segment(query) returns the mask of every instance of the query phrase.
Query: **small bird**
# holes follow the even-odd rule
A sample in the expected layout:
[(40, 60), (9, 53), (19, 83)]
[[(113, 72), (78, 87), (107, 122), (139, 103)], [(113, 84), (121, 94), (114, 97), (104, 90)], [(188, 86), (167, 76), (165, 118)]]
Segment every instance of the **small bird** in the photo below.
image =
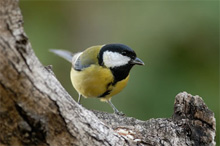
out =
[(78, 100), (78, 104), (82, 95), (86, 98), (98, 98), (102, 101), (105, 101), (110, 104), (116, 114), (123, 114), (118, 111), (116, 107), (111, 103), (111, 97), (115, 95), (121, 91), (127, 84), (129, 77), (129, 73), (131, 69), (134, 65), (144, 65), (143, 61), (136, 57), (136, 53), (129, 47), (125, 45), (121, 44), (108, 44), (104, 45), (100, 45), (89, 47), (85, 51), (74, 54), (68, 51), (62, 50), (51, 49), (50, 51), (63, 58), (70, 62), (72, 64), (70, 76), (73, 85), (79, 95)]

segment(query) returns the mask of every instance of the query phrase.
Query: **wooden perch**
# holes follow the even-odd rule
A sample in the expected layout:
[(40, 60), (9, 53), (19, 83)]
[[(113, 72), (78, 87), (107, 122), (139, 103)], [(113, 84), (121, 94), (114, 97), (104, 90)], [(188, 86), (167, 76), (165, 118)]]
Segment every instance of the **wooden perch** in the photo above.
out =
[(0, 126), (0, 145), (11, 145), (15, 146), (24, 145), (49, 145), (53, 146), (84, 145), (153, 145), (171, 145), (175, 146), (180, 145), (215, 145), (215, 140), (216, 124), (213, 112), (208, 109), (201, 97), (197, 96), (193, 96), (185, 92), (177, 94), (175, 100), (173, 117), (169, 118), (151, 119), (147, 121), (141, 121), (134, 118), (101, 112), (95, 111), (90, 111), (75, 102), (58, 81), (49, 67), (44, 67), (35, 55), (33, 51), (30, 43), (23, 29), (23, 19), (18, 5), (18, 1), (14, 0), (0, 0)]

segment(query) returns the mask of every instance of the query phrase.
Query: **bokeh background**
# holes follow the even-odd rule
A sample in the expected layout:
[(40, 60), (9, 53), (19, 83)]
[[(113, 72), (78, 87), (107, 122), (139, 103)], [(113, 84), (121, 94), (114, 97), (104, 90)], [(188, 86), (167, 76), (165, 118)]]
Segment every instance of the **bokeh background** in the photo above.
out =
[[(186, 91), (194, 95), (200, 95), (210, 109), (214, 112), (217, 119), (217, 129), (218, 134), (216, 138), (219, 145), (219, 104), (220, 106), (219, 96), (219, 1), (118, 1), (27, 1), (21, 0), (20, 5), (24, 18), (24, 27), (36, 54), (43, 65), (53, 65), (53, 69), (58, 79), (72, 97), (76, 100), (78, 95), (71, 85), (69, 74), (71, 65), (64, 60), (48, 52), (48, 49), (52, 48), (65, 49), (74, 52), (82, 51), (87, 48), (94, 45), (113, 43), (122, 43), (127, 45), (134, 49), (139, 57), (145, 62), (146, 66), (136, 66), (132, 69), (129, 83), (127, 87), (119, 94), (113, 97), (112, 101), (116, 107), (127, 115), (143, 120), (147, 120), (151, 118), (162, 118), (171, 117), (173, 111), (173, 107), (175, 95), (182, 91)], [(96, 99), (82, 99), (81, 104), (86, 108), (110, 112), (113, 112), (109, 105)]]

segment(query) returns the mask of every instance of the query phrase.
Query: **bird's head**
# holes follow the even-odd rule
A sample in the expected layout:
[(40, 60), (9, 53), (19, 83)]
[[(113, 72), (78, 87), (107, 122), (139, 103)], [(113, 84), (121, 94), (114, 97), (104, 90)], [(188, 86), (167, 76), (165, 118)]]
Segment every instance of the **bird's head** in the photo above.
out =
[(144, 62), (140, 60), (140, 59), (136, 57), (136, 53), (129, 47), (125, 45), (121, 44), (107, 44), (102, 47), (99, 54), (99, 64), (107, 67), (112, 69), (122, 67), (127, 67), (131, 68), (134, 65), (144, 65)]

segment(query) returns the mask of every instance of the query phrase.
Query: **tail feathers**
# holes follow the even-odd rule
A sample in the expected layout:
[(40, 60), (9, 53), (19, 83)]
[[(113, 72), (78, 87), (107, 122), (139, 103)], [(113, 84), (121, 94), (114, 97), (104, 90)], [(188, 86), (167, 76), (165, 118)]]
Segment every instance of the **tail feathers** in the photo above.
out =
[(50, 49), (49, 51), (65, 59), (71, 63), (72, 63), (72, 61), (73, 53), (72, 53), (68, 51), (64, 50)]

